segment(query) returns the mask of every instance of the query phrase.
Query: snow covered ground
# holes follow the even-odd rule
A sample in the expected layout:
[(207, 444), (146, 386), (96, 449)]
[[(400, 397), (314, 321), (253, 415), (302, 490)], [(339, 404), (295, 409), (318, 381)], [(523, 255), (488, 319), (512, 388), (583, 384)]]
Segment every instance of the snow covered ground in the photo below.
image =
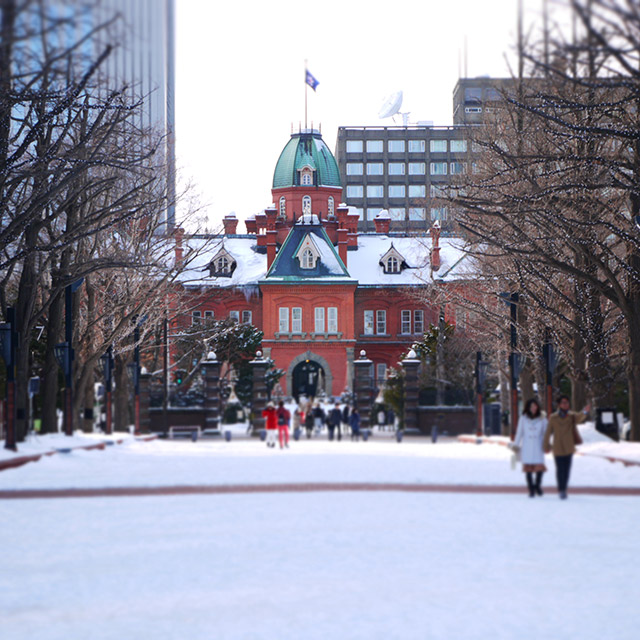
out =
[[(99, 498), (0, 500), (0, 545), (4, 552), (0, 574), (0, 637), (14, 640), (217, 639), (494, 639), (636, 639), (640, 622), (638, 573), (640, 498), (572, 495), (565, 502), (550, 494), (531, 500), (523, 494), (502, 495), (386, 492), (296, 493)], [(521, 472), (511, 470), (508, 450), (500, 446), (412, 440), (401, 443), (381, 436), (367, 442), (292, 441), (290, 450), (269, 449), (259, 440), (138, 442), (131, 438), (101, 451), (73, 451), (0, 473), (0, 489), (335, 481), (524, 485)], [(571, 486), (640, 486), (640, 469), (581, 455), (575, 458)], [(554, 484), (551, 459), (545, 485)]]

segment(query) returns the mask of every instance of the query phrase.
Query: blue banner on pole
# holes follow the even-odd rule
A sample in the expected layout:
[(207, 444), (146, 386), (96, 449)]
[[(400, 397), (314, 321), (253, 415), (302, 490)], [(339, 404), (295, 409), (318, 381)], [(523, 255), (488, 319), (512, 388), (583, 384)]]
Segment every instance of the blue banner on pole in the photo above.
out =
[(319, 82), (308, 70), (305, 70), (305, 81), (315, 92), (317, 85), (318, 87)]

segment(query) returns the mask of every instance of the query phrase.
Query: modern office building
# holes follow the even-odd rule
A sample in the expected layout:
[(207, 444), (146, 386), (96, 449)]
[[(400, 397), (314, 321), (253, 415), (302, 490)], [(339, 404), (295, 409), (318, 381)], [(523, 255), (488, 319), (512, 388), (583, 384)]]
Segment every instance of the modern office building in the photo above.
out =
[(467, 139), (468, 128), (455, 126), (443, 127), (422, 125), (380, 127), (339, 127), (337, 136), (336, 155), (343, 187), (343, 201), (357, 210), (360, 215), (359, 230), (371, 232), (374, 228), (374, 220), (381, 210), (387, 210), (391, 219), (391, 231), (426, 231), (436, 220), (440, 222), (445, 235), (452, 230), (452, 214), (438, 199), (443, 193), (443, 188), (452, 185), (468, 171), (473, 171), (473, 154)]
[[(517, 81), (512, 78), (493, 78), (484, 76), (475, 78), (460, 78), (456, 84), (453, 93), (453, 125), (477, 125), (481, 124), (493, 116), (504, 102), (505, 96), (514, 90)], [(527, 84), (531, 83), (533, 79), (529, 78)]]

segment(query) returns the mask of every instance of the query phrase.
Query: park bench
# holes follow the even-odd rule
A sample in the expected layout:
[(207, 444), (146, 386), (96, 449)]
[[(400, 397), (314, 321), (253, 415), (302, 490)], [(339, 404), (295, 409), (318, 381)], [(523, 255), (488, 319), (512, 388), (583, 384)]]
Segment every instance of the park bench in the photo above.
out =
[(193, 441), (197, 441), (200, 436), (202, 431), (200, 426), (196, 425), (181, 425), (179, 426), (173, 426), (169, 427), (169, 438), (172, 439), (177, 435), (190, 435)]

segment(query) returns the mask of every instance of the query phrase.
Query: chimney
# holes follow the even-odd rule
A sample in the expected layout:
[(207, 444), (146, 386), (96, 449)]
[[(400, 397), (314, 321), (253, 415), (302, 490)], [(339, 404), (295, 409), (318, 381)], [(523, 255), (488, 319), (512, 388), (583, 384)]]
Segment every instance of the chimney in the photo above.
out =
[(274, 228), (274, 230), (267, 230), (266, 235), (267, 259), (267, 269), (269, 269), (273, 263), (275, 259), (276, 255), (277, 239), (277, 232)]
[(440, 222), (436, 220), (429, 231), (432, 239), (431, 260), (431, 272), (437, 271), (441, 268), (441, 263), (439, 241), (441, 230)]
[(390, 225), (390, 217), (388, 211), (384, 209), (375, 217), (374, 222), (376, 233), (383, 234), (388, 234)]
[(180, 227), (176, 227), (174, 231), (175, 243), (175, 262), (176, 266), (181, 266), (184, 256), (183, 241), (184, 234), (184, 230)]
[(248, 234), (257, 234), (257, 222), (255, 216), (250, 217), (245, 220), (246, 229)]
[(223, 220), (224, 231), (225, 235), (235, 235), (238, 223), (238, 221), (234, 212), (231, 212), (224, 217)]
[(348, 230), (345, 228), (341, 228), (337, 230), (338, 250), (339, 256), (346, 268), (347, 264), (348, 244)]

